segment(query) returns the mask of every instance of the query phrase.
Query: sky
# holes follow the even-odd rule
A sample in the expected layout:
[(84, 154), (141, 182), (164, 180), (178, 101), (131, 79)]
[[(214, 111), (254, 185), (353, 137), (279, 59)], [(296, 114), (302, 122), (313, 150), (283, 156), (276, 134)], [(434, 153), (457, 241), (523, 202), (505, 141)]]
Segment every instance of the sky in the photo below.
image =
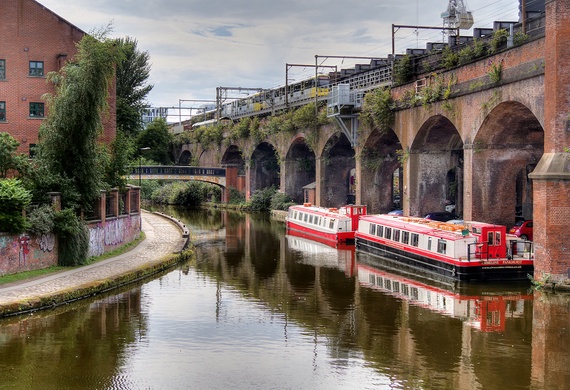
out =
[[(148, 83), (155, 86), (147, 98), (151, 107), (199, 107), (205, 104), (198, 100), (216, 100), (216, 87), (247, 88), (272, 88), (285, 85), (286, 64), (293, 64), (287, 72), (289, 83), (315, 75), (315, 55), (319, 65), (347, 68), (370, 61), (347, 57), (365, 57), (384, 58), (392, 52), (392, 24), (411, 26), (442, 26), (441, 13), (447, 10), (449, 0), (362, 0), (356, 1), (322, 0), (51, 0), (36, 0), (41, 4), (89, 34), (112, 23), (111, 37), (131, 37), (137, 40), (139, 50), (149, 52), (151, 71)], [(464, 4), (473, 15), (475, 27), (491, 28), (494, 21), (518, 21), (518, 0), (464, 0)], [(405, 28), (397, 31), (395, 35), (396, 53), (404, 53), (407, 48), (425, 48), (425, 42), (441, 42), (443, 38), (440, 31)], [(472, 31), (462, 31), (461, 35), (470, 35)], [(182, 115), (191, 114), (189, 109), (183, 111)], [(322, 68), (326, 73), (332, 69)]]

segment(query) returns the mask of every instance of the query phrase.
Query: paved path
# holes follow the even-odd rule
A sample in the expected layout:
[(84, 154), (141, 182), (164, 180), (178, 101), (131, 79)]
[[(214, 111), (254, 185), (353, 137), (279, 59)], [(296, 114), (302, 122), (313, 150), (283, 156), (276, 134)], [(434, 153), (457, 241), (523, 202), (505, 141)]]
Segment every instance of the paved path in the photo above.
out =
[(9, 305), (59, 294), (63, 292), (76, 290), (99, 281), (108, 280), (138, 269), (150, 267), (159, 264), (164, 257), (182, 249), (186, 241), (177, 225), (166, 218), (152, 213), (142, 212), (142, 229), (145, 233), (146, 239), (130, 251), (118, 256), (85, 266), (41, 277), (0, 286), (0, 306)]

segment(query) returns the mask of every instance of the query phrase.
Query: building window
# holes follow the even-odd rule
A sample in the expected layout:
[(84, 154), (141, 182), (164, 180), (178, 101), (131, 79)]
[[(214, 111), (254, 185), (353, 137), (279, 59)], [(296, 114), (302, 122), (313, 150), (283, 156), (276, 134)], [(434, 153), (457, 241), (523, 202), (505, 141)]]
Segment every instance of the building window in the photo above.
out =
[(30, 117), (44, 117), (44, 103), (33, 102), (28, 106), (30, 107), (29, 114)]
[(29, 76), (33, 76), (37, 77), (44, 76), (44, 62), (42, 61), (30, 61), (29, 64)]
[(0, 59), (0, 80), (5, 80), (6, 78), (6, 63), (5, 59)]
[(0, 101), (0, 121), (6, 121), (6, 105), (5, 101)]

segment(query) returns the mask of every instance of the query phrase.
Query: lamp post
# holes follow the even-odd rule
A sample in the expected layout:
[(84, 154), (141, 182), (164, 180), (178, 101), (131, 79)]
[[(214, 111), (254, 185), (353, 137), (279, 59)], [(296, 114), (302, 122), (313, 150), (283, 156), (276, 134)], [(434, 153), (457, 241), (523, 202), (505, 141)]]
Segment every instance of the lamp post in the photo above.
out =
[[(141, 175), (142, 171), (142, 152), (139, 157), (139, 187), (141, 187), (142, 183), (142, 179)], [(148, 147), (142, 147), (144, 148), (139, 148), (140, 151), (150, 150), (152, 148)]]

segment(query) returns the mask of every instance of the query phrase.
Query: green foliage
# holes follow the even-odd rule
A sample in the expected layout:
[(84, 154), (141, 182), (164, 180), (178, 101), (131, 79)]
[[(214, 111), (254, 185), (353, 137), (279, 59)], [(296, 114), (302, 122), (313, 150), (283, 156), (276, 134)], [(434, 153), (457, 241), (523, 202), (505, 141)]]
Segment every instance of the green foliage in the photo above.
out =
[(126, 135), (123, 131), (119, 130), (114, 141), (112, 143), (110, 147), (110, 153), (108, 161), (106, 165), (104, 165), (105, 171), (104, 181), (107, 185), (108, 188), (124, 188), (126, 185), (126, 178), (129, 174), (135, 149), (133, 140)]
[(30, 168), (26, 155), (16, 153), (19, 143), (11, 135), (5, 132), (0, 132), (0, 178), (6, 178), (10, 173), (10, 176), (23, 175), (29, 172)]
[(475, 58), (483, 57), (483, 56), (487, 55), (488, 48), (487, 45), (484, 40), (477, 38), (476, 37), (473, 41), (472, 45)]
[[(167, 165), (171, 163), (169, 148), (172, 143), (172, 136), (168, 129), (168, 126), (165, 120), (161, 118), (156, 118), (153, 122), (149, 123), (143, 131), (139, 135), (136, 142), (136, 145), (140, 153), (145, 157), (163, 165)], [(142, 148), (151, 148), (148, 150), (139, 150)]]
[(507, 38), (509, 34), (507, 30), (505, 29), (501, 29), (494, 31), (493, 35), (489, 43), (490, 48), (489, 49), (489, 53), (492, 54), (496, 53), (499, 50), (505, 46), (507, 42)]
[(178, 205), (186, 206), (192, 208), (197, 208), (205, 201), (212, 199), (219, 201), (221, 197), (221, 190), (218, 186), (208, 183), (195, 181), (187, 182), (176, 181), (165, 185), (159, 188), (152, 193), (151, 198), (153, 202), (161, 204)]
[(54, 214), (54, 231), (58, 237), (58, 265), (65, 266), (74, 266), (86, 264), (89, 245), (89, 232), (87, 227), (75, 213), (73, 209), (67, 208)]
[(295, 132), (298, 128), (304, 131), (309, 130), (318, 130), (321, 125), (320, 118), (317, 114), (315, 110), (315, 103), (310, 103), (302, 106), (293, 112), (292, 121), (293, 126), (285, 130), (288, 131)]
[(288, 210), (289, 206), (293, 205), (295, 204), (292, 199), (288, 194), (281, 192), (275, 192), (271, 198), (270, 205), (270, 209), (273, 210)]
[(23, 214), (23, 210), (28, 206), (31, 201), (32, 197), (31, 193), (23, 187), (22, 183), (17, 179), (0, 179), (0, 232), (20, 233), (26, 230), (27, 226), (26, 220)]
[[(250, 133), (250, 128), (252, 125), (252, 121), (251, 117), (246, 117), (239, 120), (238, 123), (233, 126), (230, 132), (229, 138), (234, 141), (240, 139), (245, 139), (249, 137)], [(257, 120), (257, 126), (259, 126), (259, 121), (256, 116), (255, 120)]]
[(501, 60), (498, 64), (496, 63), (491, 63), (491, 68), (488, 74), (490, 78), (493, 83), (497, 83), (502, 79), (503, 63)]
[(458, 53), (458, 65), (464, 65), (472, 61), (476, 58), (474, 47), (473, 45), (466, 45), (465, 47), (461, 49)]
[(271, 202), (272, 198), (276, 192), (276, 188), (272, 186), (254, 191), (248, 203), (247, 208), (253, 211), (269, 211), (271, 206)]
[(515, 33), (513, 37), (513, 41), (514, 45), (520, 45), (528, 41), (529, 37), (529, 36), (521, 31), (519, 31)]
[(412, 62), (410, 56), (406, 55), (401, 58), (395, 62), (394, 71), (394, 82), (398, 85), (404, 84), (408, 82), (412, 81), (413, 75), (413, 71)]
[(47, 204), (31, 207), (27, 214), (29, 225), (28, 231), (35, 234), (46, 234), (54, 231), (55, 223), (54, 221), (55, 217), (55, 212), (52, 206)]
[(447, 69), (453, 68), (459, 64), (459, 54), (451, 49), (449, 46), (445, 46), (443, 50), (442, 51), (442, 65)]
[(245, 195), (243, 194), (235, 188), (234, 187), (230, 187), (228, 188), (229, 194), (229, 204), (239, 204), (245, 202)]
[(364, 100), (362, 110), (359, 118), (361, 122), (369, 127), (375, 127), (384, 131), (391, 127), (393, 124), (394, 119), (393, 102), (390, 89), (376, 89), (371, 91), (364, 96)]
[(77, 45), (78, 54), (58, 73), (50, 72), (47, 79), (55, 85), (55, 95), (45, 95), (50, 109), (49, 116), (44, 120), (40, 128), (40, 142), (38, 148), (38, 165), (45, 165), (59, 186), (69, 186), (75, 194), (74, 199), (61, 198), (64, 206), (89, 208), (97, 197), (102, 186), (102, 171), (98, 165), (98, 157), (97, 140), (102, 131), (102, 116), (107, 108), (108, 91), (114, 75), (115, 64), (121, 60), (122, 54), (112, 41), (105, 38), (106, 32), (95, 34), (86, 34)]
[(146, 97), (153, 88), (153, 85), (148, 85), (147, 81), (150, 75), (151, 66), (149, 62), (150, 58), (148, 52), (142, 52), (137, 49), (137, 40), (133, 38), (127, 37), (117, 39), (114, 41), (124, 54), (124, 58), (117, 64), (116, 77), (116, 114), (117, 128), (129, 136), (135, 136), (142, 128), (142, 113), (147, 106)]

